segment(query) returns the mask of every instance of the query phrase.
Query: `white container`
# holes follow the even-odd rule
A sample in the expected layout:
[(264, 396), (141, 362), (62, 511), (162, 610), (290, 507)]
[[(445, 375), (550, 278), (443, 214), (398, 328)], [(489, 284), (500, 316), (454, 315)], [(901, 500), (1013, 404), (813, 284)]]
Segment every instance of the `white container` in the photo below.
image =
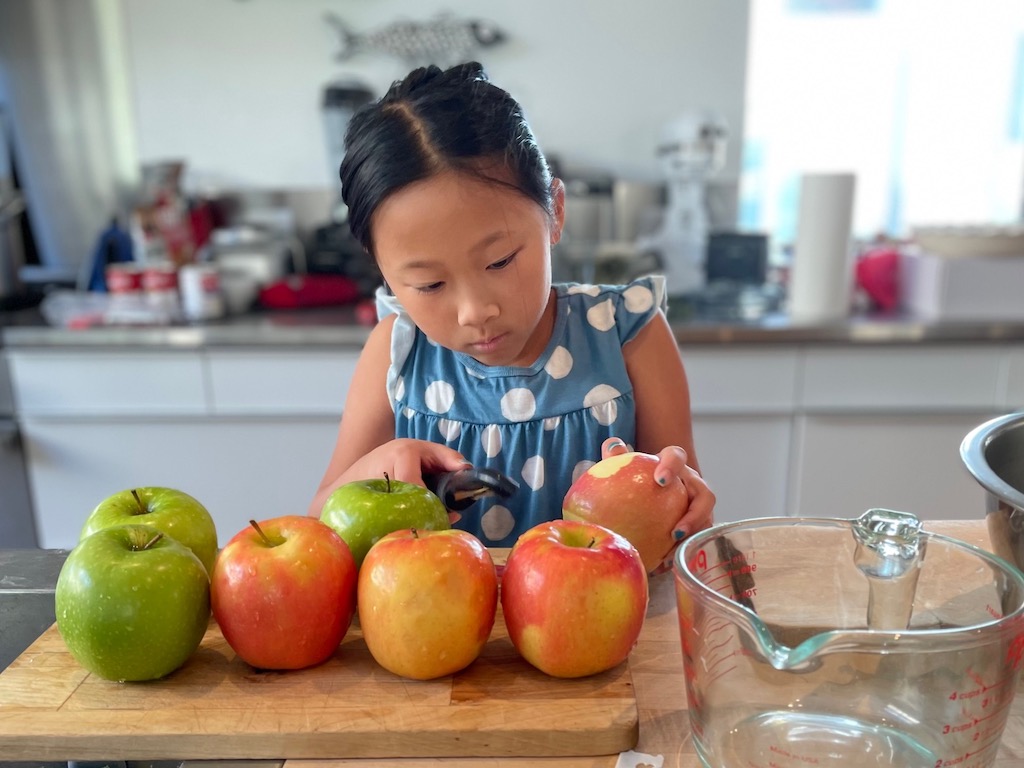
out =
[(1024, 256), (959, 257), (953, 258), (938, 256), (914, 249), (903, 252), (901, 259), (901, 285), (903, 306), (906, 311), (922, 319), (937, 321), (1001, 320), (1024, 320)]
[(192, 264), (181, 267), (179, 274), (179, 284), (183, 314), (188, 320), (197, 321), (215, 319), (223, 316), (225, 312), (224, 301), (221, 291), (220, 272), (215, 266), (204, 264)]
[(856, 179), (852, 173), (813, 173), (801, 177), (798, 222), (790, 280), (788, 310), (793, 319), (820, 321), (838, 320), (847, 316), (850, 309), (853, 268), (851, 234)]

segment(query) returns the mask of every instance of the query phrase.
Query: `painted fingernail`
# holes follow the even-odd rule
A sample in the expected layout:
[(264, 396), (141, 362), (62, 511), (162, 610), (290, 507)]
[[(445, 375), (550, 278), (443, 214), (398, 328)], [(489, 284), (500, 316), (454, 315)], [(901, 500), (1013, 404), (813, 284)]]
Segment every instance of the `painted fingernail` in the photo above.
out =
[(673, 538), (678, 541), (684, 539), (687, 535), (685, 531), (677, 529), (673, 530)]
[(657, 483), (661, 486), (665, 486), (667, 483), (667, 478), (663, 476), (658, 476), (660, 477), (655, 478)]
[(608, 448), (609, 450), (620, 447), (625, 447), (625, 443), (621, 440), (616, 440), (609, 443)]

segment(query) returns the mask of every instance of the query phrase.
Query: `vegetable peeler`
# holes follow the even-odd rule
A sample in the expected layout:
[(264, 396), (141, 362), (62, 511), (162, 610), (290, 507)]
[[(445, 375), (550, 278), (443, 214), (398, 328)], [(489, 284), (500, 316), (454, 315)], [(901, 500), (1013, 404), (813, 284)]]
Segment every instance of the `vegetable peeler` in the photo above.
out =
[(494, 496), (507, 499), (520, 487), (518, 482), (493, 469), (472, 467), (450, 472), (425, 474), (423, 479), (427, 488), (436, 494), (449, 510), (460, 511), (467, 509), (479, 498)]

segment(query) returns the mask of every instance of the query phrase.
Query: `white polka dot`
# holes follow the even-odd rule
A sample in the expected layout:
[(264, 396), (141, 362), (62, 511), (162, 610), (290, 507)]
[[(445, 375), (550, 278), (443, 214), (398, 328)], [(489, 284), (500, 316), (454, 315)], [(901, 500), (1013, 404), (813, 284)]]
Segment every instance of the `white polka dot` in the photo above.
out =
[(651, 309), (654, 304), (654, 297), (650, 289), (643, 285), (636, 284), (629, 287), (623, 292), (624, 304), (627, 310), (634, 313), (641, 313), (646, 312)]
[(554, 379), (559, 379), (563, 378), (571, 372), (573, 365), (573, 359), (571, 354), (564, 346), (558, 346), (553, 351), (549, 359), (544, 367), (545, 371)]
[(575, 465), (572, 472), (572, 482), (574, 483), (591, 467), (597, 462), (591, 460), (582, 460)]
[(502, 448), (502, 439), (500, 429), (495, 425), (488, 425), (481, 431), (481, 446), (488, 458), (494, 458), (499, 454)]
[(436, 413), (445, 413), (453, 406), (455, 393), (453, 386), (448, 382), (440, 380), (435, 380), (427, 386), (424, 397), (427, 407), (432, 411)]
[(567, 290), (568, 295), (579, 294), (585, 294), (591, 296), (596, 296), (600, 293), (600, 289), (598, 286), (589, 284), (580, 284), (576, 285), (570, 285)]
[(600, 424), (606, 426), (611, 425), (617, 417), (617, 403), (615, 399), (622, 394), (612, 386), (605, 384), (601, 384), (591, 389), (584, 397), (583, 406), (590, 408), (591, 416)]
[(552, 431), (556, 429), (559, 425), (561, 421), (561, 416), (553, 416), (555, 417), (550, 417), (543, 420), (543, 429), (547, 431)]
[(528, 486), (535, 491), (543, 487), (545, 480), (545, 468), (544, 461), (542, 456), (537, 455), (529, 458), (525, 461), (521, 473), (521, 475)]
[(437, 421), (438, 430), (446, 442), (451, 442), (458, 438), (461, 431), (461, 422), (441, 418)]
[(412, 408), (406, 407), (403, 412), (405, 417), (406, 418), (411, 420), (416, 412)]
[(519, 422), (526, 421), (532, 418), (536, 410), (536, 403), (533, 393), (527, 388), (515, 388), (508, 391), (501, 399), (500, 404), (502, 415), (510, 421)]
[(587, 319), (591, 326), (600, 331), (607, 331), (614, 327), (615, 321), (615, 309), (611, 299), (608, 299), (595, 305), (587, 310)]
[(494, 505), (481, 516), (481, 526), (482, 532), (487, 539), (494, 541), (498, 541), (505, 538), (514, 528), (515, 520), (510, 510), (501, 505)]
[(404, 377), (400, 376), (397, 380), (396, 384), (395, 395), (395, 399), (400, 401), (400, 400), (404, 399), (405, 393), (405, 384)]

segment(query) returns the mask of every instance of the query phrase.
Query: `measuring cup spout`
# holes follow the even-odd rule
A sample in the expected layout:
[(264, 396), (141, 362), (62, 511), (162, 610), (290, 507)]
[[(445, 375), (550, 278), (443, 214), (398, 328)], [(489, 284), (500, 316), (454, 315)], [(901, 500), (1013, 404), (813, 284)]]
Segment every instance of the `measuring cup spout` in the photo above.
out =
[(884, 509), (870, 509), (852, 522), (851, 530), (856, 541), (854, 556), (855, 564), (868, 580), (869, 588), (867, 626), (872, 629), (889, 630), (905, 630), (910, 622), (916, 589), (926, 543), (920, 520), (914, 514)]

